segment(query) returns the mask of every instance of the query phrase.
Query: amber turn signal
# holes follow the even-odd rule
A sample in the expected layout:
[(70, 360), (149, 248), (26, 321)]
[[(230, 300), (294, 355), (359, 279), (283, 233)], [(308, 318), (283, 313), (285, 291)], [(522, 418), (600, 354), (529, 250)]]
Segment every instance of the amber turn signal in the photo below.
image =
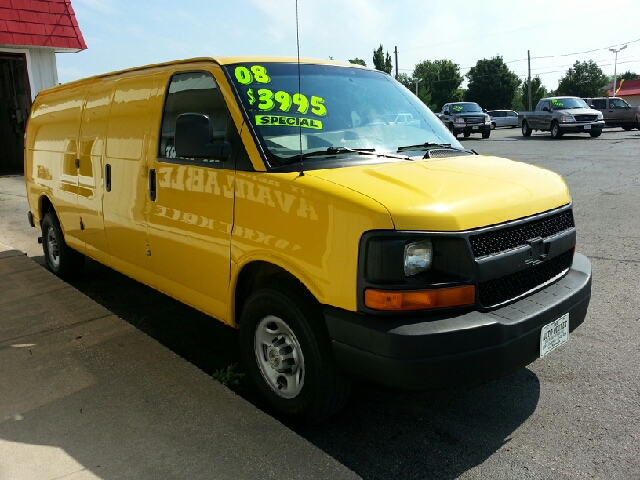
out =
[(408, 311), (459, 306), (473, 304), (475, 300), (475, 286), (468, 286), (414, 291), (391, 291), (368, 289), (365, 292), (365, 306), (372, 309), (390, 311)]

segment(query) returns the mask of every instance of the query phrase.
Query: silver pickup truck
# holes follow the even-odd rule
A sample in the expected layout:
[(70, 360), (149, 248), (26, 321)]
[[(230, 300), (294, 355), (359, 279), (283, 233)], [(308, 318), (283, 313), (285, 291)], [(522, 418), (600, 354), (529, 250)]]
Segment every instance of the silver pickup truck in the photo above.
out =
[(550, 131), (552, 138), (559, 138), (565, 133), (589, 133), (591, 137), (599, 137), (605, 124), (602, 113), (589, 107), (580, 97), (551, 97), (540, 99), (534, 111), (518, 112), (518, 123), (522, 131), (523, 136), (527, 137), (531, 135), (532, 131)]

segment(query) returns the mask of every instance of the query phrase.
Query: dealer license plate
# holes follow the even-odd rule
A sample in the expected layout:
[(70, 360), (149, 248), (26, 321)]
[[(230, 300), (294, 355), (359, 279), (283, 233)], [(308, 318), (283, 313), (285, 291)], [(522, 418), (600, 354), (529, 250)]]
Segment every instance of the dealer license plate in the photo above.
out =
[(472, 129), (474, 130), (476, 130), (480, 127), (476, 126), (473, 126)]
[(591, 129), (591, 125), (584, 125), (583, 129), (585, 130), (589, 130)]
[(540, 340), (540, 357), (544, 357), (552, 351), (564, 344), (569, 340), (569, 313), (566, 314), (554, 321), (546, 325), (542, 328)]

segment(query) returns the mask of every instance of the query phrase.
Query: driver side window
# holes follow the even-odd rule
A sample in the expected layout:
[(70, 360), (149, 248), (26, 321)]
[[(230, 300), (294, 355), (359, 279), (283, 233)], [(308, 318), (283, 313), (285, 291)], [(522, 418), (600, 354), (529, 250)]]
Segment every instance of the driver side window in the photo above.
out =
[(166, 96), (161, 129), (160, 142), (158, 156), (169, 159), (177, 158), (174, 146), (175, 127), (178, 116), (184, 113), (200, 113), (208, 116), (212, 125), (212, 141), (220, 141), (225, 139), (229, 114), (223, 98), (212, 75), (208, 72), (200, 71), (196, 72), (186, 72), (174, 74), (171, 79)]

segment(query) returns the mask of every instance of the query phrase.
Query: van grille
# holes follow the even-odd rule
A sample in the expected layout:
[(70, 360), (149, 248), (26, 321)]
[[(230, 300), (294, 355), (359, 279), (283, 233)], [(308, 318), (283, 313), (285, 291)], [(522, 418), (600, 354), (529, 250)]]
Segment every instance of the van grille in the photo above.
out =
[(552, 279), (571, 267), (573, 259), (573, 250), (569, 250), (548, 261), (524, 270), (505, 276), (480, 283), (478, 285), (479, 302), (484, 307), (490, 307), (495, 306), (516, 298), (530, 291)]
[(597, 119), (597, 115), (575, 115), (574, 117), (577, 122), (596, 121)]
[(517, 225), (487, 232), (469, 237), (473, 253), (475, 257), (481, 257), (497, 253), (527, 245), (527, 241), (534, 238), (545, 238), (562, 232), (575, 227), (572, 210), (567, 210), (547, 217)]

